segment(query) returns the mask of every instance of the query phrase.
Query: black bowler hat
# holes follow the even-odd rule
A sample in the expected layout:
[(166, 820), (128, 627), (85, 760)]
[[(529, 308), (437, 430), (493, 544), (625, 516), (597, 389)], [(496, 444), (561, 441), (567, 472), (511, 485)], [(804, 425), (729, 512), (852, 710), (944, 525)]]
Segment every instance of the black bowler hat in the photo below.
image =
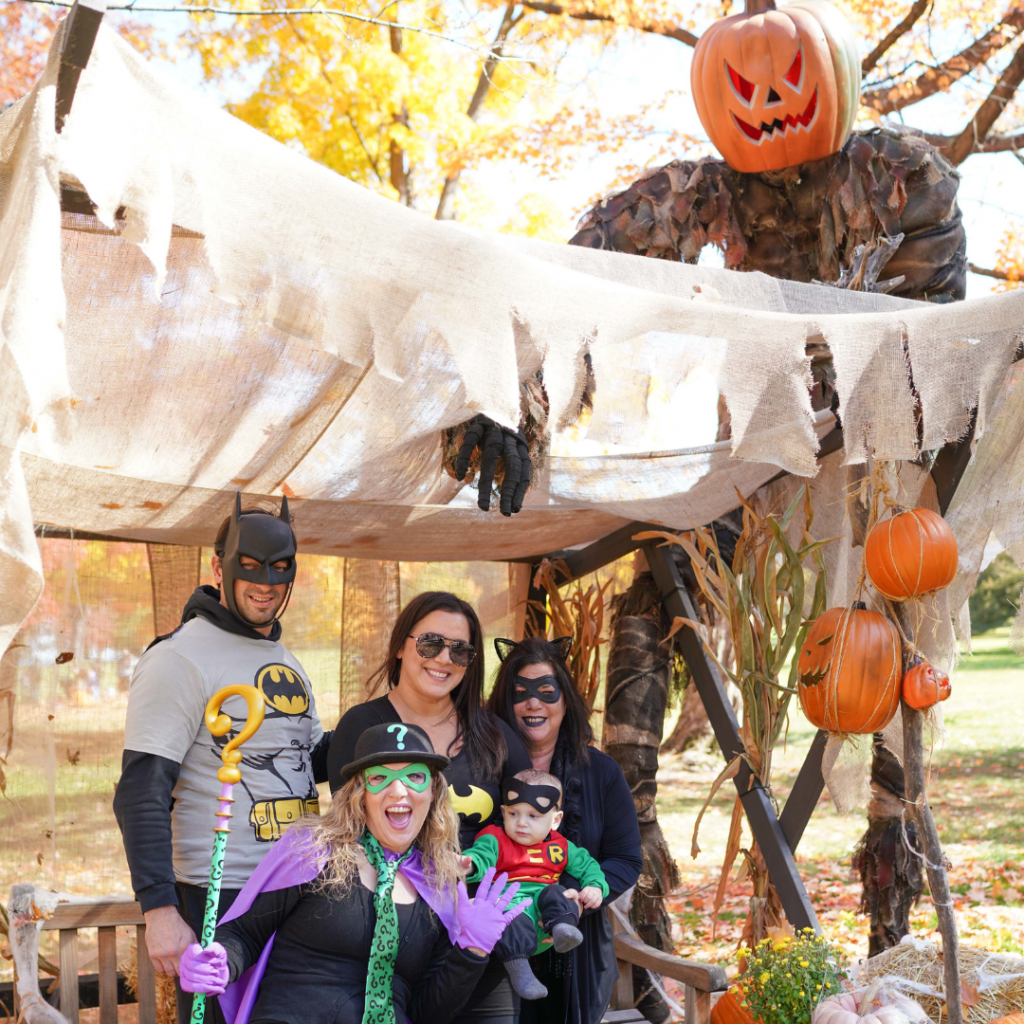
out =
[(365, 729), (357, 740), (354, 753), (354, 759), (343, 767), (342, 776), (346, 781), (363, 769), (391, 763), (422, 763), (439, 770), (447, 768), (451, 759), (435, 753), (427, 733), (418, 726), (401, 723), (383, 723)]

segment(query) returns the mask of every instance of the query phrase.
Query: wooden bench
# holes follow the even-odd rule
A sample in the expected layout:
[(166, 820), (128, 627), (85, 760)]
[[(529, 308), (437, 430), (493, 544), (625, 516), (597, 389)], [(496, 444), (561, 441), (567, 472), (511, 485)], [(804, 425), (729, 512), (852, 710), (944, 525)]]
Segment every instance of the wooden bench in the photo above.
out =
[(726, 990), (729, 984), (725, 968), (686, 960), (653, 948), (637, 938), (623, 912), (612, 903), (607, 910), (613, 933), (619, 974), (613, 993), (610, 1008), (603, 1019), (606, 1024), (628, 1024), (645, 1020), (634, 1008), (633, 965), (645, 968), (658, 975), (673, 979), (684, 987), (685, 1024), (710, 1024), (712, 993)]
[[(79, 1024), (78, 933), (80, 929), (97, 928), (98, 934), (99, 1024), (117, 1024), (118, 997), (116, 927), (132, 926), (136, 928), (138, 1024), (156, 1024), (156, 982), (154, 968), (146, 950), (144, 919), (138, 902), (125, 901), (80, 901), (58, 904), (51, 916), (42, 920), (42, 929), (59, 931), (60, 1011), (71, 1024)], [(655, 949), (636, 938), (621, 912), (610, 906), (608, 912), (612, 927), (619, 972), (610, 1007), (604, 1018), (606, 1024), (627, 1024), (644, 1020), (634, 1008), (632, 967), (636, 965), (678, 982), (684, 987), (686, 1024), (710, 1024), (711, 993), (725, 990), (728, 986), (726, 972), (719, 966), (692, 962)]]
[(146, 951), (144, 918), (139, 903), (132, 901), (76, 900), (72, 902), (58, 904), (50, 916), (44, 917), (41, 923), (42, 930), (57, 930), (59, 934), (59, 1010), (71, 1024), (79, 1024), (79, 989), (78, 934), (81, 929), (97, 928), (98, 934), (98, 979), (100, 1024), (118, 1024), (118, 989), (116, 927), (132, 926), (136, 928), (138, 1024), (156, 1024), (156, 983), (154, 967)]

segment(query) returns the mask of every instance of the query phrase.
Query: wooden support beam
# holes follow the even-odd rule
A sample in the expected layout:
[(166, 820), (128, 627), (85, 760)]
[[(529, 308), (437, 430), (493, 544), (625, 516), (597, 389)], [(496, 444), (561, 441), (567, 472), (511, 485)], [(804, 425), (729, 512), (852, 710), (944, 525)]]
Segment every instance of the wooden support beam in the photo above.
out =
[(634, 521), (582, 548), (551, 552), (544, 557), (552, 561), (558, 560), (565, 563), (568, 573), (559, 584), (567, 584), (604, 566), (636, 550), (641, 546), (641, 542), (632, 539), (639, 532), (664, 528), (639, 521)]
[(55, 109), (55, 127), (58, 134), (62, 131), (65, 121), (71, 110), (81, 73), (87, 65), (101, 23), (107, 7), (105, 0), (75, 0), (63, 26), (64, 33), (59, 65)]
[(823, 757), (828, 738), (828, 734), (822, 730), (818, 730), (799, 772), (796, 780), (780, 816), (780, 824), (790, 850), (795, 851), (815, 808), (824, 786), (822, 770)]
[[(820, 931), (816, 915), (769, 795), (756, 779), (746, 762), (742, 762), (734, 781), (752, 831), (757, 841), (789, 922), (797, 930), (809, 927)], [(690, 627), (683, 627), (677, 634), (680, 649), (703, 703), (720, 748), (727, 762), (743, 752), (743, 746), (739, 731), (739, 725), (716, 666), (707, 654), (698, 635)], [(668, 548), (646, 541), (644, 549), (654, 579), (670, 617), (699, 620), (694, 604)]]
[(945, 445), (936, 456), (931, 472), (935, 485), (940, 514), (945, 515), (951, 503), (961, 479), (970, 461), (977, 413), (975, 409), (967, 433), (958, 441)]

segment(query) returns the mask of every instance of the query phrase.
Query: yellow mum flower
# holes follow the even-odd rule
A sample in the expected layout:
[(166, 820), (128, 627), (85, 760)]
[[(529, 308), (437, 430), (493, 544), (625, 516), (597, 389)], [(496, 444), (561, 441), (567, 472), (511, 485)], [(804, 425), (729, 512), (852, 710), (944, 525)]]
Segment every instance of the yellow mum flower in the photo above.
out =
[(770, 977), (769, 972), (765, 972), (760, 975), (759, 980), (760, 984), (765, 984), (769, 981)]

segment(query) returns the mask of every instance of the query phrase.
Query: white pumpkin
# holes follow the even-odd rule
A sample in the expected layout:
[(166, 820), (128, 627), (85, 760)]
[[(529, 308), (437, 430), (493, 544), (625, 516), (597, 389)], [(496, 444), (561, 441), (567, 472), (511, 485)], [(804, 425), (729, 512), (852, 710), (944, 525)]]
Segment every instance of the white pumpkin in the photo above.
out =
[(865, 989), (857, 992), (844, 993), (824, 1000), (814, 1012), (811, 1024), (929, 1024), (929, 1019), (917, 1002), (900, 998), (893, 1004), (881, 1006), (872, 998), (864, 999), (870, 993)]

